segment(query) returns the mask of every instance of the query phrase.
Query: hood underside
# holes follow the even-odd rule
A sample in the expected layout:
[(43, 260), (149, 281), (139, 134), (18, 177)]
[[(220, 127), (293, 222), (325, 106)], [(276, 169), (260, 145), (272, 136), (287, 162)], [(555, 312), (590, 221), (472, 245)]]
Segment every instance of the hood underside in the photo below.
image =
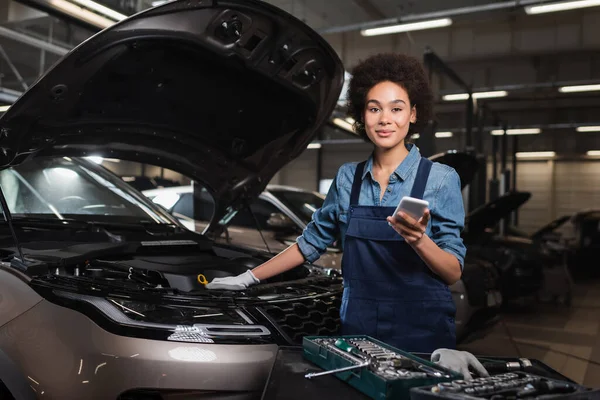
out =
[(508, 216), (526, 202), (528, 201), (531, 196), (531, 192), (510, 192), (501, 196), (496, 199), (485, 204), (472, 211), (467, 217), (466, 225), (471, 233), (485, 230), (493, 227), (504, 218)]
[(0, 120), (0, 165), (6, 167), (20, 163), (35, 155), (76, 156), (96, 155), (140, 162), (174, 170), (202, 183), (213, 193), (217, 207), (212, 221), (218, 221), (230, 206), (237, 207), (246, 199), (257, 196), (275, 173), (303, 151), (334, 108), (342, 87), (344, 71), (338, 56), (321, 37), (299, 20), (262, 1), (176, 1), (135, 15), (97, 34), (70, 52), (20, 98)]
[(464, 152), (453, 151), (449, 151), (444, 153), (440, 153), (429, 157), (430, 160), (436, 162), (447, 165), (455, 169), (459, 176), (461, 181), (461, 188), (463, 189), (472, 182), (477, 172), (479, 166), (479, 162), (475, 156)]

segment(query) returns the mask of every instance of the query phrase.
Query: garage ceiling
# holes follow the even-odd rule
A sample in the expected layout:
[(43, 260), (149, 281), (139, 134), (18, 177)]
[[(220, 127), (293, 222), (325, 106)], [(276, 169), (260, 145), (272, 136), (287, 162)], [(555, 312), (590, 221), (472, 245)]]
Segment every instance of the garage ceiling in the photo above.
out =
[[(531, 0), (509, 1), (479, 0), (269, 0), (268, 2), (291, 13), (323, 34), (336, 50), (349, 70), (361, 58), (378, 51), (393, 51), (409, 53), (421, 58), (429, 45), (474, 91), (509, 90), (509, 95), (505, 98), (478, 100), (491, 110), (485, 125), (490, 129), (500, 122), (514, 128), (541, 126), (545, 134), (521, 139), (529, 149), (556, 150), (557, 145), (564, 146), (564, 137), (577, 141), (566, 146), (575, 150), (600, 148), (600, 132), (574, 138), (570, 134), (578, 125), (600, 125), (598, 91), (565, 95), (556, 89), (563, 83), (600, 83), (600, 7), (536, 16), (525, 16), (522, 5), (542, 2)], [(98, 28), (69, 19), (47, 7), (48, 0), (9, 0), (0, 5), (0, 103), (9, 104), (67, 51), (96, 32)], [(444, 102), (441, 95), (465, 91), (444, 74), (432, 73), (433, 86), (440, 100), (437, 109), (438, 129), (455, 131), (454, 138), (438, 140), (444, 148), (464, 145), (466, 102)], [(450, 15), (454, 24), (446, 28), (363, 38), (359, 29), (395, 21), (420, 20)], [(97, 0), (107, 7), (126, 15), (157, 5), (157, 0)]]

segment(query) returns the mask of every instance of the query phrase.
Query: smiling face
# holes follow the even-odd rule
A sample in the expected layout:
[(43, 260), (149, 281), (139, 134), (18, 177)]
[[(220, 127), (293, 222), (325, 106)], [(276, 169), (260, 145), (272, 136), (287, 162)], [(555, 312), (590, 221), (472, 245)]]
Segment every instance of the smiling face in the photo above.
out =
[(416, 108), (412, 106), (406, 90), (399, 85), (389, 81), (385, 81), (379, 83), (371, 88), (367, 94), (364, 113), (364, 123), (366, 134), (376, 147), (386, 150), (393, 149), (400, 145), (404, 145), (404, 139), (406, 138), (410, 124), (416, 122)]

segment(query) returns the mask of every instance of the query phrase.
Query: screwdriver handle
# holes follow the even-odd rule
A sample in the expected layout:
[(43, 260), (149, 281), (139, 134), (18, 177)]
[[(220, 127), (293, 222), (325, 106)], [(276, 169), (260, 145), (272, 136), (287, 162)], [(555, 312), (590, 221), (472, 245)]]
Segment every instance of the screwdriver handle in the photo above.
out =
[(305, 379), (310, 379), (316, 377), (347, 371), (362, 368), (369, 366), (369, 362), (359, 364), (350, 366), (336, 369), (332, 370), (315, 373), (309, 373), (305, 375)]

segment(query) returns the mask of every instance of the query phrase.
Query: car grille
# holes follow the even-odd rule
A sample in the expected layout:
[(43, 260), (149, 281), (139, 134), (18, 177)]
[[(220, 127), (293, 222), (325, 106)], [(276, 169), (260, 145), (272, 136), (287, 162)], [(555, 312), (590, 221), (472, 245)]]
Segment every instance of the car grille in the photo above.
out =
[(303, 336), (320, 336), (335, 335), (339, 333), (340, 329), (340, 312), (341, 297), (337, 295), (329, 295), (327, 296), (282, 302), (272, 303), (262, 307), (262, 309), (271, 319), (285, 336), (294, 344), (301, 344)]

